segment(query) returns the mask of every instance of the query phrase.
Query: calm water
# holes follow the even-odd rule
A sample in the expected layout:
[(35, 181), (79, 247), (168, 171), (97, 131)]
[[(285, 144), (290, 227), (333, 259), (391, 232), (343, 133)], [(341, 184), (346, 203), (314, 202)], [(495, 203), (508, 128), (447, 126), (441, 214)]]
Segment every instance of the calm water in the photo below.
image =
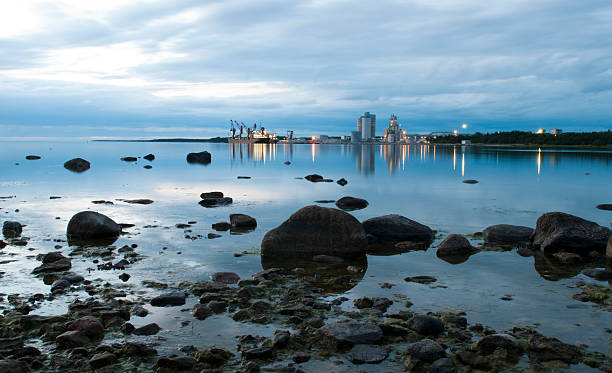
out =
[[(391, 213), (400, 214), (429, 226), (441, 233), (434, 245), (448, 233), (470, 234), (499, 223), (533, 226), (542, 212), (564, 211), (610, 227), (612, 213), (594, 208), (599, 203), (612, 203), (612, 152), (509, 150), (440, 146), (260, 145), (169, 143), (62, 142), (0, 142), (0, 196), (15, 198), (0, 199), (0, 220), (17, 220), (26, 225), (23, 235), (31, 238), (27, 247), (9, 246), (0, 252), (1, 291), (6, 294), (48, 292), (50, 288), (29, 274), (38, 264), (35, 255), (52, 251), (59, 243), (65, 256), (71, 251), (63, 241), (68, 220), (77, 212), (88, 209), (102, 212), (118, 222), (135, 224), (114, 245), (138, 243), (138, 251), (148, 257), (125, 271), (133, 275), (127, 285), (153, 279), (175, 285), (182, 281), (206, 280), (215, 271), (235, 271), (244, 279), (263, 268), (257, 252), (263, 235), (286, 219), (292, 212), (317, 200), (335, 200), (346, 195), (368, 199), (369, 207), (351, 213), (360, 220)], [(342, 295), (351, 298), (366, 296), (385, 296), (396, 300), (390, 311), (401, 309), (404, 296), (414, 303), (413, 309), (421, 312), (447, 309), (467, 311), (469, 323), (479, 322), (501, 330), (517, 325), (539, 324), (538, 331), (575, 344), (584, 343), (594, 350), (606, 352), (610, 349), (609, 335), (603, 329), (612, 325), (610, 314), (571, 299), (576, 279), (595, 281), (581, 275), (551, 275), (548, 266), (510, 252), (480, 252), (461, 264), (454, 265), (438, 260), (432, 247), (425, 252), (414, 252), (391, 256), (368, 256), (368, 270), (359, 284)], [(189, 312), (158, 308), (145, 318), (132, 321), (137, 327), (156, 320), (165, 330), (161, 334), (173, 341), (201, 346), (202, 337), (214, 336), (216, 345), (235, 346), (233, 335), (251, 333), (270, 335), (275, 326), (257, 326), (235, 323), (223, 315), (195, 321)], [(212, 223), (229, 220), (229, 213), (245, 213), (258, 219), (258, 229), (246, 235), (229, 235), (213, 240), (206, 239)], [(93, 258), (74, 257), (73, 271), (121, 286), (116, 272), (87, 272)], [(206, 209), (198, 205), (200, 193), (218, 190), (235, 199), (231, 206)], [(63, 313), (73, 299), (87, 294), (71, 293), (49, 302), (33, 313)], [(91, 169), (79, 175), (63, 169), (64, 161), (78, 156), (91, 161)], [(189, 164), (184, 160), (188, 151), (211, 151), (213, 162), (206, 166)], [(434, 275), (445, 288), (403, 282), (404, 276)], [(344, 177), (349, 183), (344, 188), (334, 183), (312, 183), (299, 178), (313, 172), (335, 180)], [(156, 160), (127, 163), (118, 159), (125, 156), (142, 156), (153, 152)], [(156, 201), (150, 205), (132, 205), (115, 200), (145, 198)], [(189, 232), (175, 228), (175, 224), (196, 221)], [(93, 205), (91, 200), (113, 200), (115, 205)], [(42, 160), (26, 161), (25, 155), (38, 154)], [(480, 183), (471, 185), (460, 182), (465, 179), (477, 179)], [(390, 290), (379, 287), (384, 281), (395, 285)], [(498, 299), (505, 294), (513, 295), (512, 302)], [(182, 320), (192, 320), (190, 327), (180, 328)], [(232, 254), (244, 251), (254, 253), (237, 258)], [(185, 238), (185, 234), (205, 237), (193, 240)], [(142, 289), (142, 294), (154, 294), (156, 290)], [(252, 176), (247, 180), (239, 180), (236, 176)], [(149, 170), (142, 168), (147, 164), (154, 166)]]

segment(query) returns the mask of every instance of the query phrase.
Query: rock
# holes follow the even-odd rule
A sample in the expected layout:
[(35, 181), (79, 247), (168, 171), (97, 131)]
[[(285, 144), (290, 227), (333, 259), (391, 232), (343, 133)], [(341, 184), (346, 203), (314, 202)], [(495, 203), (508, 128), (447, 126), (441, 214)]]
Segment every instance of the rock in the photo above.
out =
[(342, 186), (346, 186), (344, 185), (348, 184), (348, 181), (343, 178), (342, 178), (338, 180), (337, 179), (336, 183)]
[(8, 239), (18, 237), (21, 235), (22, 231), (22, 226), (19, 222), (15, 221), (5, 221), (3, 224), (3, 228), (2, 230), (4, 237)]
[(342, 258), (334, 256), (326, 255), (316, 255), (312, 257), (313, 262), (332, 265), (338, 265), (343, 263), (344, 261)]
[(213, 239), (217, 238), (222, 237), (221, 235), (213, 233), (208, 233), (207, 236), (208, 239)]
[(192, 313), (197, 319), (202, 320), (206, 319), (208, 316), (212, 315), (213, 311), (206, 305), (200, 304), (201, 303), (196, 303), (192, 309)]
[(455, 353), (460, 362), (471, 367), (483, 370), (490, 370), (491, 367), (487, 359), (471, 351), (461, 350)]
[(90, 162), (87, 161), (81, 158), (75, 158), (64, 163), (64, 168), (65, 168), (71, 171), (79, 173), (87, 170), (90, 169)]
[(228, 304), (224, 301), (216, 301), (214, 300), (207, 303), (208, 308), (209, 308), (215, 313), (220, 313), (225, 312), (226, 308), (227, 310)]
[(383, 324), (379, 324), (379, 326), (383, 332), (384, 336), (404, 336), (409, 334), (410, 332), (408, 329), (402, 326), (394, 324), (389, 324), (381, 323)]
[(534, 251), (526, 247), (520, 247), (517, 251), (518, 254), (523, 257), (530, 257), (535, 255)]
[(41, 156), (35, 155), (29, 155), (25, 156), (25, 159), (28, 160), (40, 160), (41, 158)]
[(145, 169), (150, 169), (154, 168), (150, 165), (146, 165), (142, 167)]
[(215, 191), (211, 192), (207, 192), (201, 193), (200, 197), (201, 199), (214, 198), (223, 198), (224, 196), (223, 192)]
[(376, 325), (358, 322), (334, 322), (336, 323), (327, 324), (318, 330), (319, 342), (324, 348), (338, 349), (339, 348), (348, 347), (359, 344), (374, 344), (380, 341), (383, 336), (382, 330)]
[(468, 184), (474, 184), (478, 183), (478, 181), (473, 179), (465, 179), (467, 180), (463, 180), (462, 182)]
[(143, 158), (149, 161), (153, 161), (155, 159), (155, 155), (153, 154), (147, 154), (149, 155), (145, 155)]
[(148, 199), (133, 199), (131, 200), (123, 200), (123, 202), (131, 204), (141, 204), (146, 205), (151, 204), (155, 201)]
[(579, 254), (568, 252), (560, 251), (562, 252), (557, 252), (553, 254), (554, 257), (561, 262), (566, 264), (577, 263), (578, 263), (584, 260), (583, 259)]
[(228, 197), (223, 197), (221, 198), (205, 198), (200, 201), (199, 204), (204, 207), (212, 207), (228, 205), (233, 203), (233, 202), (232, 198)]
[(352, 211), (362, 209), (368, 207), (368, 203), (365, 199), (356, 198), (348, 196), (345, 196), (336, 201), (336, 206), (341, 209), (347, 211)]
[(217, 231), (226, 231), (230, 229), (231, 228), (231, 224), (227, 222), (218, 222), (220, 223), (216, 223), (212, 224), (212, 229), (213, 229)]
[(455, 365), (452, 359), (448, 358), (442, 358), (433, 362), (429, 368), (427, 369), (427, 373), (454, 373), (456, 372)]
[(422, 284), (429, 284), (437, 281), (436, 277), (430, 276), (414, 276), (410, 277), (407, 277), (403, 279), (407, 282), (414, 282)]
[(5, 242), (1, 240), (0, 241), (0, 249), (1, 249), (5, 248), (8, 244)]
[(154, 348), (149, 347), (143, 343), (131, 342), (127, 342), (121, 347), (120, 351), (122, 355), (133, 357), (143, 357), (155, 355), (158, 353)]
[(351, 215), (340, 210), (312, 205), (305, 207), (297, 211), (278, 227), (266, 233), (261, 244), (261, 257), (310, 257), (323, 254), (328, 255), (348, 256), (363, 255), (367, 246), (364, 229), (359, 222)]
[(101, 200), (95, 200), (90, 202), (94, 204), (100, 204), (111, 205), (115, 204), (111, 201)]
[(141, 317), (144, 317), (148, 315), (149, 313), (149, 311), (143, 307), (141, 306), (134, 306), (131, 311), (134, 315)]
[(531, 242), (535, 247), (539, 247), (542, 251), (549, 253), (554, 253), (560, 251), (573, 252), (579, 254), (587, 254), (593, 250), (604, 250), (611, 235), (609, 228), (600, 226), (593, 222), (588, 221), (572, 215), (560, 212), (548, 212), (539, 217), (536, 223), (536, 228), (531, 238)]
[(192, 369), (195, 365), (197, 361), (193, 358), (188, 356), (182, 356), (170, 355), (172, 356), (160, 357), (155, 364), (159, 368), (163, 368), (172, 370), (176, 370), (180, 371)]
[(138, 335), (153, 335), (158, 333), (161, 329), (156, 323), (151, 323), (135, 329), (134, 329), (132, 333)]
[(232, 229), (253, 229), (257, 227), (257, 223), (255, 219), (247, 215), (243, 214), (230, 214), (230, 222)]
[(289, 161), (282, 162), (286, 165), (290, 165), (292, 163), (290, 161)]
[(239, 275), (235, 273), (231, 272), (216, 272), (211, 275), (211, 277), (214, 282), (218, 282), (228, 284), (233, 284), (237, 283), (240, 279)]
[(90, 366), (94, 369), (96, 369), (109, 365), (116, 363), (118, 360), (116, 356), (112, 353), (108, 352), (102, 352), (104, 353), (99, 353), (93, 356), (89, 361)]
[(131, 276), (130, 275), (126, 273), (121, 273), (123, 274), (119, 275), (119, 279), (124, 282), (128, 281)]
[(361, 364), (365, 363), (370, 364), (374, 364), (379, 363), (388, 357), (388, 352), (383, 347), (375, 345), (365, 344), (359, 344), (354, 346), (349, 353), (349, 360), (355, 364)]
[(517, 358), (521, 353), (521, 349), (518, 340), (514, 337), (510, 335), (506, 334), (491, 334), (493, 335), (488, 335), (479, 340), (477, 344), (477, 348), (482, 355), (490, 355), (494, 353), (497, 349), (502, 349), (506, 351), (508, 357)]
[(611, 236), (608, 241), (606, 249), (606, 257), (608, 260), (612, 260), (612, 236)]
[(598, 209), (603, 210), (612, 211), (612, 204), (600, 204), (595, 207)]
[(362, 224), (366, 234), (372, 235), (382, 242), (399, 242), (406, 241), (429, 242), (433, 241), (433, 231), (428, 227), (417, 222), (396, 214), (390, 214), (365, 220)]
[(273, 348), (269, 346), (263, 346), (265, 347), (260, 347), (249, 349), (243, 352), (242, 354), (245, 358), (249, 360), (258, 359), (262, 360), (270, 358), (273, 356)]
[(138, 158), (129, 156), (128, 157), (124, 157), (120, 158), (121, 161), (128, 162), (136, 162)]
[(84, 281), (84, 277), (82, 275), (71, 273), (69, 273), (62, 276), (61, 279), (64, 280), (68, 281), (71, 284), (75, 284)]
[(274, 341), (274, 347), (278, 348), (282, 348), (286, 346), (289, 342), (290, 338), (290, 334), (289, 331), (283, 330), (277, 330), (276, 332), (275, 330)]
[(68, 331), (61, 334), (56, 337), (56, 342), (59, 348), (70, 348), (81, 347), (85, 345), (91, 340), (87, 337), (85, 333), (77, 330), (71, 330), (73, 331)]
[(43, 256), (42, 260), (43, 264), (40, 266), (35, 268), (32, 273), (36, 274), (40, 273), (65, 271), (71, 268), (71, 260), (65, 257), (59, 252), (52, 252)]
[[(423, 251), (428, 249), (431, 244), (431, 241), (422, 242), (414, 241), (403, 241), (395, 244), (393, 248), (401, 252), (421, 250)], [(377, 239), (369, 243), (373, 244), (379, 243)]]
[(489, 243), (510, 244), (528, 243), (534, 230), (528, 227), (504, 224), (490, 226), (484, 229), (483, 234), (484, 241)]
[(94, 339), (98, 338), (103, 336), (104, 332), (104, 328), (101, 322), (96, 318), (92, 316), (86, 316), (74, 321), (68, 326), (68, 330), (74, 330), (82, 332), (89, 338)]
[(249, 176), (237, 176), (237, 179), (251, 179), (251, 177)]
[(190, 163), (194, 163), (203, 164), (205, 165), (211, 163), (211, 154), (206, 151), (202, 151), (204, 152), (194, 153), (189, 153), (186, 158), (187, 162)]
[(304, 363), (310, 360), (311, 356), (309, 353), (305, 352), (296, 352), (291, 357), (294, 362), (298, 364)]
[(415, 315), (409, 320), (408, 325), (409, 328), (424, 336), (434, 336), (439, 334), (444, 331), (444, 326), (443, 322), (439, 319), (434, 317), (423, 315)]
[(411, 358), (419, 361), (425, 363), (431, 363), (437, 360), (446, 356), (445, 352), (441, 345), (434, 341), (430, 339), (423, 339), (423, 340), (409, 344), (406, 349), (406, 354), (410, 356)]
[(363, 297), (361, 298), (355, 299), (354, 302), (355, 307), (359, 309), (370, 308), (373, 306), (373, 300), (367, 297)]
[(237, 295), (241, 298), (246, 298), (248, 299), (258, 297), (264, 294), (264, 290), (257, 286), (250, 285), (242, 287), (238, 292)]
[(612, 271), (605, 270), (599, 269), (586, 269), (582, 271), (582, 273), (587, 276), (601, 281), (607, 281), (611, 279), (612, 279)]
[(0, 373), (27, 373), (31, 371), (26, 362), (21, 360), (10, 360), (0, 360)]
[(52, 284), (50, 291), (53, 292), (57, 291), (58, 290), (63, 290), (69, 288), (70, 288), (71, 284), (69, 281), (63, 279), (59, 279), (55, 281)]
[(452, 263), (458, 260), (469, 257), (469, 256), (477, 251), (470, 243), (466, 238), (460, 235), (454, 234), (449, 234), (438, 246), (436, 253), (437, 257), (448, 261)]
[(173, 292), (169, 293), (163, 294), (153, 298), (150, 303), (153, 306), (159, 307), (184, 305), (186, 302), (186, 294), (183, 292)]
[(91, 211), (83, 211), (74, 215), (70, 220), (67, 227), (67, 236), (70, 244), (75, 244), (79, 245), (91, 243), (100, 240), (108, 240), (112, 243), (117, 238), (121, 232), (121, 228), (118, 224), (108, 217), (99, 213)]
[(313, 182), (318, 182), (324, 179), (323, 178), (321, 175), (316, 174), (312, 174), (304, 177), (307, 180)]
[(542, 336), (536, 334), (530, 340), (528, 350), (529, 357), (541, 361), (559, 360), (571, 364), (576, 364), (580, 362), (582, 355), (577, 347), (562, 342), (555, 338)]

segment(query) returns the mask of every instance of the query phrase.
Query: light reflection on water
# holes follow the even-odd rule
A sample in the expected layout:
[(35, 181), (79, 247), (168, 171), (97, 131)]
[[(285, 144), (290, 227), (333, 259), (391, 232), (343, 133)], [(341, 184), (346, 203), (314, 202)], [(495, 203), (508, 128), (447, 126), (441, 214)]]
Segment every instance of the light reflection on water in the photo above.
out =
[[(31, 238), (27, 247), (8, 246), (0, 253), (0, 261), (15, 260), (1, 265), (3, 293), (25, 293), (48, 292), (50, 288), (29, 274), (39, 263), (34, 259), (37, 254), (53, 251), (56, 244), (66, 256), (70, 251), (64, 242), (66, 224), (74, 213), (87, 209), (102, 212), (119, 222), (136, 224), (114, 246), (137, 243), (139, 252), (148, 257), (127, 270), (132, 276), (128, 285), (151, 279), (173, 283), (206, 279), (215, 271), (234, 271), (244, 278), (263, 268), (257, 252), (263, 235), (300, 208), (322, 199), (334, 200), (347, 195), (368, 199), (369, 207), (351, 213), (360, 220), (395, 212), (423, 223), (443, 233), (467, 234), (480, 231), (488, 225), (502, 223), (534, 226), (538, 216), (547, 211), (565, 211), (609, 227), (612, 213), (595, 209), (598, 203), (610, 203), (610, 152), (517, 150), (489, 149), (465, 146), (409, 145), (405, 146), (285, 144), (265, 145), (174, 143), (57, 143), (25, 142), (0, 144), (0, 196), (17, 196), (0, 200), (0, 217), (25, 223), (24, 235)], [(367, 272), (359, 284), (342, 295), (349, 297), (386, 296), (396, 301), (391, 310), (401, 310), (403, 301), (393, 295), (399, 293), (413, 301), (415, 310), (462, 309), (468, 311), (468, 319), (502, 329), (518, 324), (541, 323), (540, 332), (603, 351), (610, 347), (604, 328), (609, 326), (609, 315), (595, 309), (568, 309), (565, 305), (575, 305), (573, 279), (542, 277), (539, 272), (548, 274), (550, 263), (520, 257), (513, 252), (482, 252), (455, 266), (437, 259), (432, 248), (425, 252), (415, 252), (392, 256), (367, 256)], [(229, 213), (246, 213), (258, 219), (256, 231), (241, 235), (223, 234), (215, 240), (184, 238), (210, 233), (212, 223), (229, 220)], [(73, 269), (87, 278), (118, 283), (119, 272), (86, 272), (93, 258), (74, 257)], [(200, 192), (219, 190), (235, 200), (232, 206), (206, 209), (197, 204)], [(192, 320), (193, 324), (178, 335), (200, 340), (213, 321), (199, 322), (183, 312), (179, 318)], [(61, 167), (64, 161), (78, 156), (90, 160), (93, 168), (81, 174), (74, 174)], [(187, 151), (211, 151), (213, 162), (207, 166), (186, 164)], [(404, 276), (433, 275), (447, 288), (435, 288), (403, 281)], [(158, 320), (169, 331), (178, 323), (167, 308), (141, 321)], [(62, 313), (75, 294), (59, 298), (36, 313)], [(312, 183), (298, 178), (313, 173), (336, 180), (343, 177), (350, 182), (344, 188), (334, 183)], [(156, 154), (156, 161), (120, 162), (119, 157), (150, 154)], [(155, 201), (151, 206), (131, 205), (116, 199), (150, 198)], [(113, 201), (114, 205), (92, 205), (91, 201), (101, 199)], [(198, 221), (186, 232), (175, 224)], [(25, 161), (27, 154), (42, 155), (41, 161)], [(474, 185), (460, 183), (465, 177), (480, 181)], [(505, 294), (513, 294), (513, 302), (498, 299)], [(391, 290), (379, 288), (385, 281), (394, 284)], [(232, 255), (243, 250), (252, 253), (241, 257)], [(252, 176), (250, 180), (237, 180), (238, 175)], [(233, 322), (220, 317), (227, 326)], [(151, 163), (152, 170), (142, 168)], [(146, 295), (156, 291), (144, 289)], [(51, 201), (50, 196), (62, 196)]]

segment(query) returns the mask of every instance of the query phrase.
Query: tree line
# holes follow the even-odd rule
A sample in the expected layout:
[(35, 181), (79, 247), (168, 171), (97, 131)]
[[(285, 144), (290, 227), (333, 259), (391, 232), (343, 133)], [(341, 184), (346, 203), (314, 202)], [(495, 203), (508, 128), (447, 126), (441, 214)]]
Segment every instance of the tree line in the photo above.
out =
[(612, 146), (612, 131), (609, 130), (604, 132), (569, 132), (556, 135), (550, 134), (540, 134), (529, 132), (519, 131), (484, 133), (477, 132), (473, 134), (466, 134), (439, 136), (429, 141), (433, 143), (442, 143), (459, 144), (464, 140), (469, 140), (475, 144), (510, 144), (533, 145), (597, 146)]

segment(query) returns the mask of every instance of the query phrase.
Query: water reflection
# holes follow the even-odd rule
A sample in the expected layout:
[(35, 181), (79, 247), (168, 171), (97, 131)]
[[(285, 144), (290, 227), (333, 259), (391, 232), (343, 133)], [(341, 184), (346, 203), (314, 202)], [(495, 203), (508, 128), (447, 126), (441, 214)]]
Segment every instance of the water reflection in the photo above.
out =
[[(229, 143), (229, 154), (232, 162), (239, 161), (241, 163), (245, 160), (251, 160), (255, 163), (261, 163), (265, 164), (269, 161), (275, 161), (277, 153), (277, 144), (259, 144), (255, 143), (251, 144), (239, 143)], [(287, 151), (286, 144), (283, 148), (283, 152)], [(292, 154), (292, 149), (288, 151)]]
[(552, 255), (537, 251), (534, 256), (534, 267), (541, 277), (550, 281), (557, 281), (574, 277), (585, 269), (605, 267), (606, 263), (605, 258), (598, 258), (578, 263), (563, 263)]

